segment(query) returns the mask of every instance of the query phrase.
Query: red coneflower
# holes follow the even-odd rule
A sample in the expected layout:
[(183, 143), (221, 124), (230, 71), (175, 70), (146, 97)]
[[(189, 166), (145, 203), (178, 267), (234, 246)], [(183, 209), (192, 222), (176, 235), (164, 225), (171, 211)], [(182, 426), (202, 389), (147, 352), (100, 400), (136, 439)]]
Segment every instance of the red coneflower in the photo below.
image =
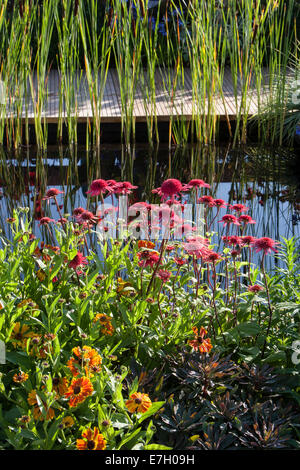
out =
[(249, 286), (247, 290), (250, 292), (255, 293), (257, 293), (264, 290), (265, 289), (261, 286), (256, 284), (254, 285)]
[(113, 187), (116, 183), (116, 181), (114, 180), (106, 180), (106, 184), (110, 187), (113, 188)]
[(145, 267), (149, 266), (152, 267), (156, 264), (158, 263), (160, 257), (158, 253), (156, 252), (150, 252), (146, 250), (145, 250), (137, 254), (140, 260), (138, 264), (141, 267)]
[(167, 179), (162, 183), (161, 187), (152, 190), (152, 193), (156, 193), (164, 200), (171, 196), (171, 200), (167, 202), (169, 205), (173, 203), (174, 203), (174, 199), (175, 195), (182, 191), (184, 189), (182, 184), (179, 180), (175, 179)]
[(228, 204), (222, 199), (214, 199), (213, 202), (214, 202), (214, 206), (218, 207), (219, 208), (225, 208)]
[(238, 217), (238, 221), (241, 223), (248, 224), (255, 224), (256, 222), (251, 216), (247, 215), (241, 215)]
[(240, 226), (239, 225), (241, 224), (238, 221), (237, 217), (231, 214), (225, 214), (220, 221), (217, 222), (223, 222), (223, 226), (224, 226), (232, 224)]
[(276, 245), (279, 244), (279, 243), (268, 237), (257, 238), (253, 243), (253, 247), (254, 247), (256, 252), (259, 253), (257, 252), (263, 251), (265, 255), (266, 254), (270, 253), (272, 251), (276, 252)]
[(166, 251), (169, 252), (173, 251), (175, 249), (175, 245), (167, 245), (165, 248)]
[(182, 184), (179, 180), (175, 179), (166, 179), (162, 184), (160, 189), (163, 197), (171, 197), (179, 193), (182, 189)]
[(175, 256), (174, 261), (177, 266), (181, 266), (185, 265), (188, 261), (189, 260), (182, 258), (176, 257)]
[(137, 202), (133, 204), (129, 207), (129, 210), (134, 210), (134, 209), (138, 211), (144, 211), (146, 209), (147, 211), (151, 209), (151, 205), (145, 202), (141, 201), (142, 202)]
[(187, 186), (193, 187), (197, 187), (210, 188), (210, 185), (207, 183), (200, 179), (192, 179), (188, 184)]
[(46, 193), (45, 197), (43, 197), (43, 200), (48, 200), (52, 198), (54, 198), (60, 194), (63, 194), (64, 192), (59, 190), (55, 188), (50, 188)]
[(223, 259), (220, 254), (217, 253), (213, 251), (211, 251), (205, 255), (203, 259), (205, 263), (206, 262), (211, 263), (215, 263)]
[(167, 282), (170, 278), (172, 274), (170, 271), (164, 270), (162, 270), (162, 269), (158, 271), (156, 275), (163, 281), (163, 283)]
[(230, 246), (234, 246), (236, 245), (240, 246), (242, 243), (241, 237), (233, 235), (231, 236), (223, 236), (222, 239), (224, 243), (225, 244)]
[(78, 251), (74, 258), (69, 262), (68, 266), (76, 270), (79, 266), (87, 265), (88, 263), (87, 259)]
[(234, 259), (235, 258), (240, 255), (240, 251), (238, 250), (233, 250), (231, 251), (231, 255)]
[(77, 208), (75, 208), (73, 212), (73, 216), (77, 217), (78, 216), (84, 212), (85, 212), (85, 209), (81, 207)]
[(95, 223), (98, 221), (98, 217), (93, 214), (92, 212), (86, 210), (84, 211), (76, 217), (76, 221), (80, 224), (88, 223), (91, 224)]
[(115, 194), (123, 194), (123, 195), (127, 194), (131, 194), (131, 193), (133, 189), (137, 189), (138, 186), (133, 186), (130, 182), (126, 181), (124, 182), (119, 182), (114, 184), (116, 185), (113, 185), (113, 190)]
[(44, 226), (47, 225), (51, 222), (55, 222), (55, 220), (48, 217), (42, 217), (39, 222), (40, 222), (39, 225), (39, 226), (43, 226), (42, 225)]
[(209, 254), (209, 250), (208, 246), (209, 242), (205, 239), (201, 237), (200, 237), (193, 238), (189, 238), (187, 243), (184, 243), (183, 246), (184, 250), (190, 255), (196, 256), (198, 258), (204, 257)]
[(210, 207), (214, 207), (215, 206), (214, 199), (213, 197), (208, 195), (203, 195), (205, 196), (200, 197), (197, 202), (203, 204), (204, 204)]
[(229, 208), (234, 211), (237, 212), (246, 212), (250, 209), (248, 207), (242, 204), (233, 204), (235, 205), (230, 205)]
[(57, 223), (58, 223), (63, 225), (67, 223), (68, 221), (65, 217), (61, 217), (63, 218), (58, 219)]
[(180, 224), (181, 221), (177, 222), (178, 221), (174, 222), (171, 222), (170, 227), (170, 228), (174, 228), (174, 237), (182, 236), (185, 235), (187, 236), (192, 234), (195, 230), (190, 224)]
[(242, 236), (240, 237), (241, 241), (241, 246), (250, 246), (248, 245), (253, 244), (256, 239), (255, 237), (248, 235), (244, 236)]
[(90, 194), (92, 196), (97, 196), (101, 195), (105, 192), (107, 191), (111, 193), (112, 189), (110, 185), (108, 185), (106, 181), (102, 179), (97, 179), (92, 182), (90, 188), (86, 193), (86, 194)]

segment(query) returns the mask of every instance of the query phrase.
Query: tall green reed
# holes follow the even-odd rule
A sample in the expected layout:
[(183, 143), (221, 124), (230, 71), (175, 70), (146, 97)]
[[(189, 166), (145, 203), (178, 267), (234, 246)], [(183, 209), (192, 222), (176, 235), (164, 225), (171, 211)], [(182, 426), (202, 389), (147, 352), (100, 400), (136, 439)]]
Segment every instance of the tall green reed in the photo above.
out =
[[(128, 4), (119, 0), (112, 0), (114, 32), (113, 50), (116, 69), (119, 83), (121, 111), (122, 112), (121, 127), (122, 137), (126, 145), (130, 145), (130, 141), (135, 140), (135, 124), (134, 107), (136, 90), (142, 67), (141, 58), (144, 34), (144, 30), (147, 20), (147, 16), (145, 13), (145, 4), (144, 0), (139, 1), (135, 0), (131, 0)], [(132, 14), (135, 6), (136, 17)]]
[(287, 132), (290, 112), (293, 108), (291, 101), (292, 90), (291, 87), (292, 83), (297, 77), (297, 70), (299, 66), (297, 59), (297, 36), (296, 25), (294, 16), (295, 6), (295, 0), (289, 2), (281, 1), (273, 5), (268, 12), (267, 35), (264, 45), (264, 51), (268, 68), (268, 76), (264, 77), (263, 86), (263, 94), (259, 103), (258, 111), (254, 117), (260, 131), (260, 141), (263, 143), (269, 143), (282, 145), (288, 135), (292, 141), (295, 136)]
[[(258, 120), (259, 138), (264, 141), (283, 142), (288, 109), (280, 104), (287, 101), (290, 83), (288, 70), (295, 43), (293, 12), (295, 1), (228, 0), (222, 3), (214, 0), (187, 2), (160, 2), (155, 13), (148, 0), (132, 0), (128, 2), (113, 0), (104, 8), (95, 0), (61, 0), (50, 0), (42, 3), (23, 0), (11, 11), (8, 0), (2, 0), (0, 8), (0, 78), (4, 84), (7, 106), (1, 105), (0, 128), (0, 142), (10, 142), (16, 147), (22, 142), (29, 143), (29, 116), (33, 114), (36, 140), (39, 147), (45, 148), (47, 144), (47, 121), (46, 117), (48, 93), (47, 81), (53, 64), (49, 63), (50, 44), (57, 48), (57, 63), (60, 75), (58, 141), (62, 139), (63, 125), (67, 126), (69, 143), (77, 142), (77, 126), (80, 116), (78, 95), (87, 85), (89, 100), (83, 111), (87, 120), (87, 148), (91, 144), (100, 145), (104, 95), (109, 67), (116, 66), (117, 82), (113, 87), (119, 95), (114, 98), (121, 106), (122, 139), (128, 145), (135, 140), (135, 98), (141, 93), (144, 104), (149, 142), (158, 141), (158, 89), (164, 93), (164, 106), (169, 106), (169, 133), (168, 144), (185, 144), (191, 134), (194, 141), (202, 143), (216, 142), (221, 114), (225, 120), (234, 143), (246, 143), (248, 123), (254, 108), (251, 103), (251, 96), (257, 100), (258, 116), (265, 116), (265, 102), (278, 109), (271, 119)], [(185, 119), (186, 107), (180, 90), (186, 86), (185, 68), (190, 67), (193, 100), (191, 122)], [(233, 133), (227, 106), (226, 86), (226, 66), (230, 69), (236, 115), (236, 125)], [(86, 84), (81, 79), (83, 73), (80, 69), (83, 63), (85, 68)], [(165, 35), (159, 30), (160, 20), (164, 20)], [(58, 37), (57, 45), (52, 40), (54, 27)], [(28, 85), (32, 96), (33, 110), (29, 97)], [(265, 76), (264, 65), (269, 69), (268, 77)]]
[(153, 148), (154, 140), (159, 143), (159, 137), (157, 117), (156, 88), (156, 72), (158, 65), (158, 56), (157, 49), (159, 41), (158, 34), (158, 27), (160, 11), (160, 4), (159, 2), (156, 17), (152, 15), (151, 8), (149, 11), (149, 1), (145, 0), (144, 6), (145, 10), (145, 15), (147, 15), (147, 21), (142, 22), (143, 32), (143, 49), (146, 59), (140, 74), (140, 90), (141, 88), (144, 104), (144, 108), (146, 111), (146, 119), (149, 143)]
[(85, 69), (90, 100), (93, 119), (93, 142), (96, 146), (100, 146), (101, 127), (100, 129), (103, 99), (108, 70), (110, 63), (111, 53), (114, 34), (114, 24), (111, 23), (110, 11), (108, 7), (102, 17), (100, 14), (97, 0), (91, 0), (87, 3), (80, 0), (78, 10), (79, 26), (84, 58)]
[[(24, 1), (21, 8), (15, 8), (12, 12), (8, 12), (8, 3), (4, 2), (1, 12), (1, 16), (0, 33), (2, 38), (0, 55), (2, 59), (0, 76), (4, 93), (5, 105), (2, 105), (1, 110), (0, 140), (10, 146), (17, 147), (24, 142), (28, 144), (29, 139), (28, 128), (28, 100), (26, 99), (28, 94), (28, 78), (30, 71), (31, 56), (30, 49), (30, 44), (32, 32), (32, 18), (34, 14), (29, 0)], [(25, 136), (23, 136), (23, 121), (25, 113)], [(6, 134), (4, 137), (4, 129), (6, 129)]]
[(48, 63), (49, 53), (55, 17), (56, 0), (49, 0), (43, 3), (42, 7), (38, 4), (35, 17), (35, 26), (37, 46), (36, 54), (33, 61), (33, 66), (29, 76), (33, 103), (35, 132), (37, 145), (41, 148), (46, 148), (48, 135), (48, 126), (46, 113), (47, 109), (48, 95), (48, 81), (51, 64)]
[[(197, 0), (189, 5), (186, 17), (182, 16), (182, 21), (184, 22), (188, 40), (187, 42), (192, 85), (192, 133), (196, 141), (206, 143), (215, 141), (217, 129), (218, 113), (215, 106), (216, 102), (217, 92), (222, 90), (222, 83), (220, 83), (220, 71), (218, 61), (218, 54), (221, 44), (219, 40), (220, 28), (220, 24), (215, 1), (211, 0), (204, 2)], [(225, 64), (221, 61), (222, 66)]]
[(77, 143), (78, 102), (79, 93), (80, 93), (81, 74), (79, 70), (79, 33), (78, 10), (78, 3), (68, 0), (63, 0), (55, 5), (55, 23), (58, 35), (58, 64), (60, 85), (59, 94), (59, 111), (58, 134), (58, 140), (62, 142), (63, 126), (65, 121), (68, 131), (68, 138), (69, 144)]

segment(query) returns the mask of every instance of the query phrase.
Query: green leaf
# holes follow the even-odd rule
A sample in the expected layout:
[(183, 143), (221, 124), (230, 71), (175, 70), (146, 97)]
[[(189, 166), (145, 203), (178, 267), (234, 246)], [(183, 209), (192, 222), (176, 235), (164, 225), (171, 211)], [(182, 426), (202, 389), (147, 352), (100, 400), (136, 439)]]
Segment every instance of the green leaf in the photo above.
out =
[(172, 447), (164, 446), (166, 445), (156, 444), (149, 444), (144, 446), (144, 450), (172, 450)]
[(128, 448), (130, 449), (131, 448), (136, 444), (137, 440), (137, 436), (142, 432), (142, 428), (140, 427), (131, 433), (125, 435), (117, 449), (118, 450), (122, 448), (125, 444), (131, 442), (129, 441), (133, 441), (131, 444)]
[(271, 363), (286, 361), (286, 355), (284, 351), (280, 351), (272, 353), (264, 359), (263, 360), (262, 362)]
[(253, 322), (246, 322), (248, 323), (243, 323), (239, 324), (236, 328), (240, 336), (244, 337), (253, 336), (257, 335), (260, 331), (260, 327), (257, 323)]
[(20, 366), (22, 366), (27, 369), (30, 369), (32, 365), (31, 361), (28, 357), (26, 353), (22, 352), (16, 352), (12, 351), (6, 353), (6, 360)]
[(129, 427), (130, 423), (127, 416), (124, 414), (118, 413), (114, 413), (111, 419), (113, 427), (119, 429), (127, 428)]
[(147, 412), (143, 413), (141, 417), (138, 419), (138, 423), (141, 424), (144, 420), (148, 418), (154, 414), (163, 406), (165, 402), (163, 401), (159, 401), (161, 402), (153, 402), (151, 407), (149, 408)]

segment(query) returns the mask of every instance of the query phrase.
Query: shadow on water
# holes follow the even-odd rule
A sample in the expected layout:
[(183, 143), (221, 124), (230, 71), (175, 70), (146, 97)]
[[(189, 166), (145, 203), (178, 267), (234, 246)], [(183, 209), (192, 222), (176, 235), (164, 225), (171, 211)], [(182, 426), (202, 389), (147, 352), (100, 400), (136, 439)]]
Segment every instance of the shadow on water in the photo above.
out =
[[(56, 187), (65, 193), (58, 198), (63, 214), (71, 214), (76, 207), (87, 207), (91, 210), (96, 210), (95, 198), (88, 198), (86, 192), (93, 179), (100, 178), (131, 182), (139, 187), (130, 197), (131, 204), (141, 200), (159, 203), (158, 197), (151, 192), (153, 188), (160, 186), (164, 179), (172, 177), (187, 183), (191, 178), (200, 178), (211, 184), (211, 194), (230, 203), (242, 202), (249, 207), (249, 213), (257, 222), (247, 233), (256, 236), (267, 236), (278, 240), (282, 237), (299, 237), (300, 217), (300, 180), (297, 154), (291, 149), (270, 149), (255, 147), (232, 148), (228, 147), (177, 147), (170, 150), (166, 147), (160, 146), (154, 149), (148, 146), (135, 146), (129, 150), (119, 145), (103, 146), (100, 151), (87, 152), (82, 148), (56, 147), (49, 147), (47, 153), (42, 154), (24, 149), (12, 154), (0, 149), (1, 162), (0, 177), (1, 191), (0, 222), (3, 233), (9, 238), (10, 234), (7, 218), (12, 217), (13, 209), (21, 206), (29, 207), (36, 235), (40, 235), (39, 219), (45, 215), (57, 220), (59, 216), (54, 203), (42, 200), (48, 187)], [(216, 220), (212, 228), (220, 233), (222, 225)], [(226, 213), (226, 209), (222, 209), (220, 217)], [(47, 239), (47, 233), (42, 233), (43, 237)]]

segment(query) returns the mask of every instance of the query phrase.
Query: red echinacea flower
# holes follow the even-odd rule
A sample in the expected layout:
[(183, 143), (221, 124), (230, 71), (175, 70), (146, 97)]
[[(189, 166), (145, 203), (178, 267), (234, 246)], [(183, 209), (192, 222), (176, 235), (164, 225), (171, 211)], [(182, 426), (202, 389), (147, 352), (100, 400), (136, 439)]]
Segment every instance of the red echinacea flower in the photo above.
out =
[(233, 209), (233, 211), (241, 213), (242, 212), (246, 212), (250, 209), (248, 207), (242, 204), (234, 204), (229, 206), (232, 211)]
[(47, 225), (51, 222), (55, 222), (55, 220), (48, 217), (42, 217), (39, 222), (40, 222), (39, 225), (40, 226), (45, 225)]
[(112, 189), (110, 185), (108, 185), (106, 181), (102, 179), (97, 179), (92, 182), (90, 188), (86, 193), (91, 195), (92, 196), (98, 196), (102, 194), (107, 191), (111, 193)]
[(257, 238), (253, 243), (253, 246), (255, 250), (257, 253), (261, 251), (263, 251), (265, 255), (266, 254), (270, 253), (272, 251), (276, 252), (276, 245), (279, 244), (279, 243), (268, 237)]
[(213, 264), (223, 259), (220, 254), (211, 250), (204, 256), (203, 261), (209, 263), (213, 263)]
[(222, 239), (225, 245), (231, 246), (235, 246), (236, 245), (240, 246), (242, 243), (241, 237), (234, 235), (230, 236), (223, 236)]
[(84, 211), (77, 216), (76, 215), (76, 220), (79, 224), (83, 224), (87, 223), (92, 224), (97, 222), (98, 220), (97, 216), (95, 216), (92, 212), (85, 210)]
[(240, 237), (241, 241), (241, 246), (248, 246), (253, 245), (253, 244), (256, 239), (256, 238), (250, 235), (245, 235), (247, 236), (242, 236)]
[(54, 198), (60, 194), (63, 194), (64, 192), (59, 190), (55, 188), (50, 188), (46, 193), (45, 197), (43, 197), (43, 200), (48, 200), (52, 198)]
[(167, 282), (170, 278), (172, 274), (170, 271), (164, 270), (163, 271), (162, 269), (158, 271), (157, 276), (158, 277), (163, 281), (163, 283)]
[(232, 224), (236, 225), (240, 225), (240, 223), (238, 221), (237, 217), (231, 214), (225, 214), (220, 221), (217, 222), (223, 222), (223, 226), (229, 225)]
[(247, 215), (243, 214), (238, 217), (238, 221), (241, 223), (248, 224), (254, 224), (257, 222), (249, 215)]
[(176, 194), (180, 193), (183, 189), (183, 186), (181, 182), (177, 179), (166, 179), (162, 184), (160, 188), (157, 188), (151, 191), (160, 195), (164, 200), (168, 198), (169, 197), (171, 197), (171, 201), (173, 201)]
[(212, 196), (208, 195), (203, 195), (205, 196), (200, 197), (197, 202), (200, 203), (204, 204), (210, 207), (214, 207), (215, 206), (214, 199)]
[(214, 199), (213, 202), (214, 202), (214, 206), (220, 208), (225, 208), (228, 204), (222, 199)]
[(193, 179), (188, 183), (187, 187), (197, 187), (197, 188), (201, 187), (206, 188), (210, 188), (210, 185), (202, 180), (200, 179)]
[(265, 289), (261, 286), (256, 284), (254, 285), (249, 286), (247, 290), (250, 292), (255, 293), (257, 293), (264, 290)]
[(135, 189), (139, 186), (133, 186), (130, 182), (126, 181), (122, 182), (119, 182), (113, 185), (113, 190), (115, 194), (123, 194), (123, 195), (127, 194), (131, 194), (133, 189)]
[(86, 258), (78, 251), (74, 258), (70, 261), (68, 265), (70, 268), (77, 269), (77, 267), (82, 266), (88, 264), (88, 262)]

